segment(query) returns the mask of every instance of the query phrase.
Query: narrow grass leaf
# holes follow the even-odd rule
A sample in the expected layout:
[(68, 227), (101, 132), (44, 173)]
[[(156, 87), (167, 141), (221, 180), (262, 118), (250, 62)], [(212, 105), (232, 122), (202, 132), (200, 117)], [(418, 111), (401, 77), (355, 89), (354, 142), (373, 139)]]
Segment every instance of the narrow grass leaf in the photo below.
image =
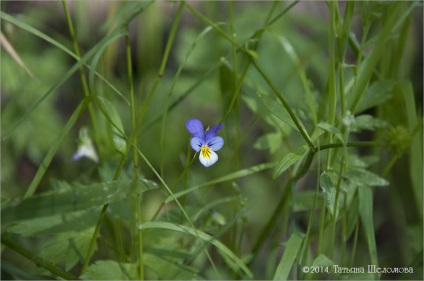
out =
[(28, 198), (33, 195), (51, 162), (54, 156), (58, 150), (60, 146), (83, 111), (87, 105), (87, 101), (83, 100), (75, 110), (65, 125), (63, 129), (59, 135), (57, 139), (52, 145), (41, 163), (30, 185), (25, 193), (23, 199)]
[(137, 263), (129, 263), (119, 262), (111, 260), (99, 260), (93, 264), (88, 267), (86, 272), (80, 277), (83, 280), (134, 280), (138, 279), (137, 267)]
[(383, 26), (382, 30), (375, 38), (376, 42), (374, 46), (373, 50), (370, 54), (364, 61), (361, 65), (354, 86), (352, 90), (349, 94), (352, 101), (350, 107), (350, 111), (354, 113), (357, 112), (357, 107), (370, 80), (374, 72), (375, 67), (377, 64), (383, 52), (386, 47), (386, 44), (390, 36), (390, 32), (397, 20), (394, 10), (398, 7), (399, 3), (391, 5), (387, 5), (386, 13), (389, 15)]
[(355, 196), (352, 201), (349, 207), (346, 220), (347, 222), (345, 236), (346, 234), (345, 239), (349, 239), (357, 226), (359, 219), (359, 197)]
[(4, 20), (11, 23), (24, 30), (36, 36), (57, 47), (74, 58), (79, 59), (74, 53), (62, 44), (33, 27), (9, 15), (5, 13), (0, 11), (0, 17)]
[(303, 241), (304, 235), (297, 233), (293, 233), (287, 243), (284, 252), (283, 256), (280, 261), (276, 270), (273, 280), (287, 280), (295, 260), (300, 250)]
[(256, 166), (253, 166), (249, 168), (240, 170), (236, 172), (228, 174), (224, 176), (208, 182), (192, 187), (180, 192), (175, 193), (174, 196), (168, 196), (166, 200), (165, 199), (165, 203), (168, 203), (178, 198), (194, 191), (202, 187), (203, 187), (223, 182), (234, 180), (268, 169), (272, 168), (275, 164), (273, 163), (263, 163), (265, 164), (260, 164)]
[(30, 70), (25, 64), (22, 60), (19, 55), (7, 39), (3, 34), (4, 33), (0, 32), (0, 45), (4, 46), (3, 47), (15, 61), (15, 62), (19, 64), (31, 78), (35, 78), (33, 74)]
[[(414, 96), (414, 90), (412, 84), (409, 82), (403, 82), (399, 87), (403, 94), (404, 101), (408, 127), (409, 131), (413, 134), (411, 141), (409, 163), (409, 171), (412, 183), (412, 189), (418, 212), (422, 218), (423, 210), (423, 169), (422, 171), (423, 163), (423, 129), (422, 122), (419, 126), (419, 122), (423, 121), (418, 119), (422, 117), (422, 113), (420, 114), (416, 112), (416, 106)], [(417, 128), (418, 132), (414, 132)]]
[(273, 173), (273, 179), (275, 179), (279, 176), (285, 171), (302, 158), (308, 151), (308, 147), (307, 145), (303, 145), (294, 149), (294, 151), (290, 152), (284, 157), (282, 159), (276, 166)]
[(2, 211), (2, 224), (4, 224), (30, 219), (83, 210), (93, 207), (101, 206), (108, 203), (121, 200), (130, 196), (150, 190), (159, 188), (154, 182), (143, 179), (136, 181), (130, 180), (116, 181), (86, 185), (74, 185), (70, 188), (64, 191), (54, 191), (44, 194), (30, 197), (24, 200), (16, 206), (10, 206)]
[(229, 265), (232, 267), (236, 266), (238, 268), (243, 271), (247, 278), (253, 278), (253, 275), (241, 259), (234, 254), (230, 249), (221, 242), (213, 237), (203, 232), (193, 228), (187, 226), (174, 224), (165, 222), (146, 222), (139, 226), (139, 230), (152, 229), (166, 229), (184, 233), (189, 234), (215, 246), (219, 251), (223, 255), (224, 255), (235, 264)]
[[(378, 254), (376, 244), (374, 227), (373, 216), (373, 194), (371, 188), (359, 188), (359, 212), (365, 235), (371, 262), (372, 265), (379, 266), (378, 259)], [(379, 278), (378, 273), (376, 273), (372, 276), (377, 280)]]
[(203, 279), (198, 276), (197, 272), (194, 268), (187, 266), (182, 263), (183, 261), (180, 263), (173, 262), (167, 259), (162, 256), (155, 255), (150, 253), (145, 253), (143, 256), (143, 262), (145, 266), (155, 272), (160, 280), (196, 280)]
[[(396, 84), (396, 82), (392, 80), (384, 80), (375, 82), (369, 87), (365, 90), (363, 95), (357, 107), (353, 113), (356, 114), (367, 110), (382, 104), (386, 102), (391, 99), (392, 95), (391, 94)], [(348, 99), (348, 107), (352, 106), (353, 101), (350, 99)]]
[[(284, 122), (294, 129), (299, 132), (298, 128), (293, 121), (293, 120), (290, 115), (286, 109), (281, 103), (277, 102), (273, 99), (266, 95), (259, 92), (259, 96), (261, 100), (267, 109), (277, 117)], [(303, 125), (302, 126), (304, 129)]]
[(293, 62), (296, 68), (298, 74), (302, 83), (303, 88), (305, 92), (306, 98), (306, 102), (309, 108), (310, 113), (314, 124), (318, 123), (317, 122), (317, 111), (316, 104), (313, 99), (310, 87), (310, 84), (307, 78), (306, 73), (304, 67), (295, 50), (292, 45), (286, 37), (279, 35), (275, 32), (271, 32), (279, 41), (286, 52)]

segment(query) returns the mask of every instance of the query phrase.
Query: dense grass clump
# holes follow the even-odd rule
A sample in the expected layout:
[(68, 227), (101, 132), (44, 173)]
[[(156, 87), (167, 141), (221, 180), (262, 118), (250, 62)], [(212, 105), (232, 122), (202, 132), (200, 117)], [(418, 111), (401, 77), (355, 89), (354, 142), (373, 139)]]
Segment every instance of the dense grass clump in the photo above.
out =
[(422, 2), (416, 1), (248, 1), (1, 1), (1, 90), (2, 112), (1, 205), (2, 279), (137, 279), (292, 279), (423, 279), (423, 253)]

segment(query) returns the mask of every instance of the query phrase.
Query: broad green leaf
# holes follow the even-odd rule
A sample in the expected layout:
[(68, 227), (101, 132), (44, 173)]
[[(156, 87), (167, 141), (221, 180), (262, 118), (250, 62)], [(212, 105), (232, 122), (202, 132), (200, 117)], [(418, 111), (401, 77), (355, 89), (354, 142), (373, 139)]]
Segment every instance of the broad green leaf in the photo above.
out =
[(304, 235), (297, 233), (293, 233), (287, 243), (285, 247), (284, 253), (279, 263), (274, 276), (273, 280), (287, 280), (288, 277), (295, 260), (298, 254), (301, 249), (301, 246), (303, 241)]
[[(324, 198), (325, 204), (327, 208), (334, 217), (334, 212), (336, 197), (336, 189), (330, 177), (327, 172), (324, 171), (321, 175), (320, 178), (320, 185), (322, 189), (322, 193)], [(338, 205), (336, 210), (337, 212), (338, 210)], [(336, 216), (338, 215), (337, 213)]]
[(40, 257), (49, 261), (54, 264), (58, 264), (65, 263), (65, 270), (69, 270), (74, 266), (80, 261), (83, 261), (88, 250), (94, 229), (94, 227), (87, 229), (83, 231), (62, 233), (56, 237), (48, 244), (44, 248), (40, 253)]
[(276, 166), (273, 173), (273, 179), (275, 179), (279, 176), (285, 171), (302, 158), (308, 151), (308, 145), (303, 145), (294, 149), (294, 151), (290, 152), (284, 157), (282, 159)]
[[(370, 259), (372, 265), (379, 266), (378, 259), (378, 254), (376, 246), (375, 233), (374, 229), (373, 214), (374, 214), (373, 209), (373, 194), (371, 188), (359, 188), (359, 212), (362, 224), (364, 230), (369, 253)], [(378, 273), (374, 274), (374, 279), (378, 279)]]
[(273, 163), (265, 163), (255, 166), (253, 166), (249, 168), (237, 171), (238, 172), (231, 173), (219, 178), (205, 183), (200, 184), (183, 191), (174, 194), (174, 196), (168, 196), (166, 200), (165, 199), (165, 203), (168, 203), (175, 200), (175, 199), (185, 195), (194, 191), (202, 187), (212, 185), (223, 182), (235, 180), (264, 170), (272, 168), (275, 164)]
[(376, 128), (378, 128), (386, 126), (388, 124), (384, 121), (378, 119), (370, 115), (366, 115), (362, 115), (355, 117), (354, 122), (352, 125), (352, 130), (354, 131), (369, 130), (373, 130)]
[(56, 234), (61, 232), (78, 231), (82, 231), (88, 228), (96, 225), (98, 219), (99, 211), (101, 210), (98, 208), (92, 208), (87, 210), (64, 214), (59, 214), (51, 216), (32, 219), (20, 222), (19, 222), (8, 229), (11, 232), (25, 236), (47, 235)]
[(155, 272), (160, 280), (194, 280), (203, 279), (198, 276), (197, 272), (194, 268), (184, 265), (182, 262), (180, 263), (173, 262), (167, 259), (162, 256), (158, 256), (153, 254), (145, 253), (143, 256), (143, 261), (145, 266)]
[[(280, 103), (275, 101), (275, 100), (268, 96), (264, 94), (259, 93), (259, 96), (261, 100), (268, 110), (272, 113), (282, 121), (286, 123), (291, 127), (297, 131), (299, 132), (299, 131), (285, 107)], [(302, 127), (304, 128), (303, 124)]]
[(127, 145), (126, 141), (123, 136), (119, 133), (115, 127), (113, 127), (112, 130), (113, 131), (112, 135), (112, 139), (116, 150), (122, 154), (124, 155), (126, 153)]
[(388, 101), (392, 96), (391, 94), (396, 84), (396, 82), (392, 80), (385, 80), (381, 81), (374, 82), (370, 87), (368, 87), (365, 91), (354, 113), (354, 114), (359, 113), (371, 108), (375, 107)]
[(359, 186), (385, 186), (389, 185), (389, 182), (385, 179), (367, 170), (358, 168), (356, 169), (352, 169), (346, 172), (345, 172), (343, 176), (348, 179), (354, 184), (358, 185)]
[(321, 129), (327, 132), (329, 132), (333, 134), (336, 138), (342, 142), (343, 142), (343, 137), (341, 131), (337, 128), (325, 122), (320, 122), (317, 126)]
[(253, 278), (253, 275), (241, 259), (234, 254), (230, 249), (221, 242), (213, 237), (201, 231), (192, 228), (187, 226), (174, 224), (165, 222), (146, 222), (139, 226), (139, 230), (152, 229), (166, 229), (184, 233), (189, 234), (215, 246), (219, 250), (220, 254), (226, 257), (225, 261), (231, 261), (230, 267), (234, 269), (238, 269), (244, 272), (247, 278)]
[(330, 259), (325, 255), (324, 254), (320, 254), (317, 258), (315, 258), (313, 262), (313, 266), (331, 266), (335, 264), (335, 262)]
[(2, 223), (3, 225), (8, 223), (65, 213), (79, 211), (113, 202), (118, 201), (133, 195), (139, 193), (154, 189), (158, 187), (154, 182), (145, 179), (137, 181), (130, 180), (120, 181), (115, 181), (103, 183), (98, 183), (84, 186), (80, 185), (71, 186), (73, 188), (63, 191), (54, 191), (44, 194), (35, 196), (25, 199), (16, 206), (10, 206), (2, 211)]
[(138, 278), (137, 268), (137, 264), (133, 263), (119, 263), (115, 261), (111, 260), (99, 260), (93, 264), (88, 267), (86, 272), (80, 277), (83, 280), (137, 280)]
[(123, 125), (121, 119), (117, 110), (113, 104), (107, 98), (100, 96), (96, 96), (95, 99), (99, 107), (105, 116), (112, 125), (117, 131), (117, 133), (122, 134), (120, 135), (125, 136)]

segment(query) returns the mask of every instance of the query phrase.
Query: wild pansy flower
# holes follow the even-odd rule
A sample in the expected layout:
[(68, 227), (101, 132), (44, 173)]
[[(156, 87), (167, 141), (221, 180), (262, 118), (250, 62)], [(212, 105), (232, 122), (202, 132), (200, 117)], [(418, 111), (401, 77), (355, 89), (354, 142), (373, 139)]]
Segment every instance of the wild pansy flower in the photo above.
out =
[(190, 133), (193, 137), (191, 140), (191, 146), (196, 152), (200, 151), (199, 155), (199, 159), (202, 164), (206, 167), (213, 165), (218, 159), (218, 155), (214, 152), (221, 149), (224, 144), (224, 141), (222, 137), (216, 135), (220, 129), (225, 125), (221, 124), (217, 125), (209, 129), (205, 132), (202, 122), (199, 120), (194, 118), (187, 121), (186, 127)]
[(82, 157), (86, 157), (94, 161), (94, 162), (98, 162), (99, 160), (91, 139), (86, 128), (84, 128), (84, 127), (80, 129), (79, 136), (79, 143), (77, 152), (72, 156), (72, 160), (77, 161), (75, 160), (79, 160)]

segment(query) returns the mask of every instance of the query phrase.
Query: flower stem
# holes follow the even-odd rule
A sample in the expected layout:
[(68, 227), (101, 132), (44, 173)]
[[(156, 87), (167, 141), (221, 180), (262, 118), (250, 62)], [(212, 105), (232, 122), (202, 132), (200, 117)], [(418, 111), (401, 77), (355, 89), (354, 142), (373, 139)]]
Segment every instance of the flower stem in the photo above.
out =
[[(76, 55), (79, 59), (81, 57), (80, 54), (79, 47), (76, 39), (72, 21), (70, 15), (67, 5), (66, 0), (62, 0), (62, 2), (67, 21), (71, 39), (73, 43), (73, 47)], [(93, 127), (94, 135), (97, 145), (101, 144), (96, 121), (93, 107), (91, 103), (89, 103), (88, 108)], [(79, 71), (80, 77), (83, 88), (84, 95), (87, 97), (91, 95), (88, 87), (86, 78), (83, 69), (82, 65), (79, 69)]]
[(19, 244), (10, 239), (7, 235), (1, 235), (1, 243), (20, 254), (33, 262), (38, 266), (40, 266), (46, 269), (57, 276), (59, 276), (66, 280), (77, 280), (79, 278), (70, 273), (41, 258), (25, 248), (24, 248)]

